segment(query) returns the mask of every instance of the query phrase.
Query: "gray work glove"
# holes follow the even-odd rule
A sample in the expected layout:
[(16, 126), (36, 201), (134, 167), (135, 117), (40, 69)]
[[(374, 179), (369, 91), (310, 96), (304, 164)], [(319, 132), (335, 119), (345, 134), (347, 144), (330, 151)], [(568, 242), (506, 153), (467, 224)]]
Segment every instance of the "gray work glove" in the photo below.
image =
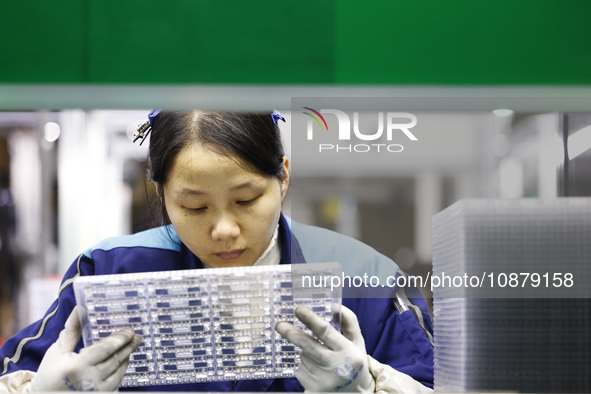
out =
[(316, 392), (336, 392), (340, 391), (357, 392), (375, 392), (375, 382), (368, 368), (368, 360), (363, 339), (356, 316), (352, 311), (343, 306), (341, 310), (341, 323), (342, 335), (326, 321), (306, 307), (297, 307), (295, 311), (296, 316), (319, 340), (308, 335), (302, 330), (287, 322), (278, 322), (275, 329), (291, 343), (301, 348), (300, 363), (298, 368), (297, 379), (307, 391)]
[(124, 375), (129, 362), (129, 355), (141, 344), (141, 338), (131, 329), (126, 329), (119, 331), (88, 347), (81, 349), (79, 353), (75, 353), (75, 348), (81, 337), (82, 331), (76, 306), (65, 323), (65, 328), (61, 332), (57, 341), (49, 347), (41, 362), (35, 377), (23, 388), (24, 392), (66, 391), (74, 390), (83, 391), (116, 391)]

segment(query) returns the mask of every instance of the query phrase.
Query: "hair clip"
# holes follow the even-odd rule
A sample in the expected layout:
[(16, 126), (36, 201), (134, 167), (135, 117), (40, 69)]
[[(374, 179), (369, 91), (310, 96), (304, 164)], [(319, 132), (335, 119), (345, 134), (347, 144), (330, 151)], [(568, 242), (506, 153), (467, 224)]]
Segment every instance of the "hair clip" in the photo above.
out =
[(281, 121), (286, 122), (284, 117), (281, 115), (279, 111), (276, 110), (275, 109), (271, 115), (271, 116), (275, 125), (277, 126), (278, 120), (283, 120)]
[(141, 139), (140, 146), (141, 146), (151, 131), (155, 117), (162, 111), (159, 109), (157, 110), (153, 110), (149, 112), (148, 119), (149, 120), (138, 126), (137, 132), (134, 136), (133, 142), (135, 143), (138, 139)]

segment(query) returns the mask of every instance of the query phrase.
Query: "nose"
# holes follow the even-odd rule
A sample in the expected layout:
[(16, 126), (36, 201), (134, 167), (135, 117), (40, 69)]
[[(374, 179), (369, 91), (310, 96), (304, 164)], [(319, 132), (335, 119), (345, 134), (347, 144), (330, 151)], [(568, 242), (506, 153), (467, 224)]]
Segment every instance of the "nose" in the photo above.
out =
[(235, 239), (239, 236), (240, 232), (240, 227), (236, 220), (230, 215), (222, 214), (217, 217), (213, 223), (211, 233), (213, 239), (217, 241), (226, 241)]

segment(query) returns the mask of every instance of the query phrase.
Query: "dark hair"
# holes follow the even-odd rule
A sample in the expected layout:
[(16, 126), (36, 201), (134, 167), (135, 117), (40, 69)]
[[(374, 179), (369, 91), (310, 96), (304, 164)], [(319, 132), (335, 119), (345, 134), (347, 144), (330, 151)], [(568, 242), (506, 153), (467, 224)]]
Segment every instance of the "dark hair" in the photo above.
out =
[(156, 182), (161, 201), (162, 217), (165, 224), (171, 224), (165, 206), (163, 188), (165, 184), (174, 160), (181, 150), (194, 143), (198, 143), (209, 146), (223, 154), (240, 159), (253, 170), (263, 175), (274, 176), (280, 180), (284, 178), (283, 167), (284, 152), (279, 129), (274, 123), (270, 113), (239, 113), (227, 112), (221, 113), (193, 111), (169, 112), (163, 111), (153, 120), (150, 138), (148, 165), (148, 174), (152, 181)]

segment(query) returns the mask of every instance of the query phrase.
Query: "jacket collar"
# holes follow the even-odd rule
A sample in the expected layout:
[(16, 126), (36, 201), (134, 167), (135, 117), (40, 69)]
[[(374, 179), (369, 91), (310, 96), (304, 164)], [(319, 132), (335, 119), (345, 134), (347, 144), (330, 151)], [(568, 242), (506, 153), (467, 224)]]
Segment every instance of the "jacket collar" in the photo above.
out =
[(281, 241), (281, 259), (280, 264), (297, 264), (306, 263), (302, 250), (298, 241), (291, 230), (286, 217), (282, 213), (279, 222), (279, 238)]

